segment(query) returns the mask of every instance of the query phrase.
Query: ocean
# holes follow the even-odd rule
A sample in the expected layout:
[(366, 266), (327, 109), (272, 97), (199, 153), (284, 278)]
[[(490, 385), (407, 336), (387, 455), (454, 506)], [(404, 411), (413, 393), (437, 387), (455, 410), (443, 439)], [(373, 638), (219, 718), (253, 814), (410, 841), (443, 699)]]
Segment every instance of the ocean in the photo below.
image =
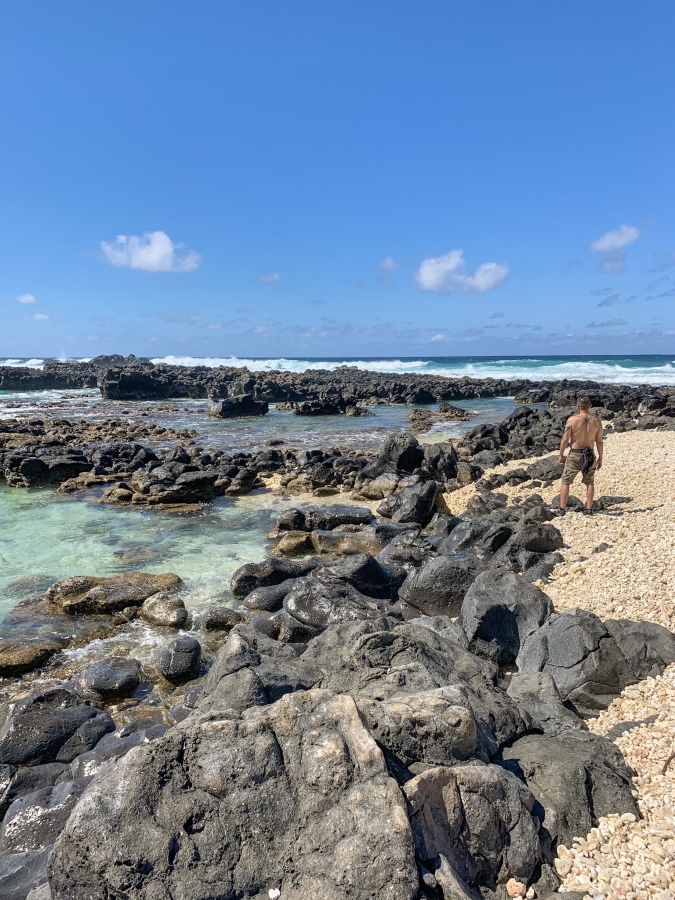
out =
[[(404, 357), (388, 358), (384, 357), (266, 358), (168, 356), (152, 358), (152, 362), (189, 366), (201, 365), (210, 367), (225, 366), (246, 367), (253, 371), (268, 371), (272, 370), (301, 372), (316, 369), (332, 369), (346, 365), (372, 371), (392, 373), (420, 373), (459, 377), (548, 380), (568, 379), (589, 380), (605, 383), (675, 385), (675, 353), (670, 355), (607, 356), (603, 355), (555, 356), (510, 356)], [(0, 359), (0, 365), (18, 365), (41, 368), (45, 360), (37, 358)]]

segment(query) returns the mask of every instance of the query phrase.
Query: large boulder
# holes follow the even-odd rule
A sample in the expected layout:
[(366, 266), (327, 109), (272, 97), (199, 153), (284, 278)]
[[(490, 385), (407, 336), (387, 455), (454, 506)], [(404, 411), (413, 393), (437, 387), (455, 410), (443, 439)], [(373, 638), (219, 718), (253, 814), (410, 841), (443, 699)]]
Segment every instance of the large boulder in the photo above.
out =
[(167, 648), (160, 653), (157, 663), (157, 668), (161, 675), (169, 681), (175, 683), (179, 683), (192, 679), (199, 674), (201, 659), (201, 645), (196, 639), (188, 635), (182, 635), (170, 643)]
[(271, 557), (259, 563), (248, 563), (236, 570), (231, 579), (230, 588), (235, 597), (245, 597), (257, 588), (266, 587), (280, 584), (288, 579), (301, 577), (306, 575), (320, 564), (318, 560), (312, 558), (299, 560)]
[(0, 732), (0, 763), (16, 766), (31, 766), (55, 762), (71, 762), (76, 756), (93, 748), (103, 735), (114, 730), (114, 722), (107, 713), (84, 701), (79, 696), (61, 688), (52, 688), (25, 697), (15, 703)]
[(521, 576), (499, 570), (492, 570), (480, 573), (466, 593), (461, 607), (460, 624), (466, 633), (471, 651), (501, 664), (515, 660), (524, 641), (543, 624), (553, 611), (551, 600), (545, 593)]
[(330, 530), (343, 525), (370, 525), (372, 518), (372, 512), (369, 508), (333, 505), (321, 508), (307, 510), (305, 517), (305, 529), (309, 531), (318, 530)]
[(208, 407), (208, 416), (216, 418), (233, 418), (259, 416), (265, 415), (269, 410), (269, 404), (264, 400), (256, 399), (255, 395), (251, 393), (247, 393), (236, 396), (231, 396), (226, 399), (219, 400), (215, 399), (210, 401)]
[(587, 730), (585, 722), (571, 710), (565, 706), (552, 676), (545, 671), (525, 674), (517, 673), (511, 679), (507, 692), (521, 708), (529, 714), (536, 728), (547, 734), (557, 734), (562, 730), (568, 729)]
[(387, 771), (381, 751), (367, 731), (354, 700), (319, 690), (283, 697), (275, 706), (249, 713), (242, 721), (223, 715), (185, 721), (159, 740), (131, 751), (115, 769), (95, 782), (74, 810), (55, 847), (48, 869), (53, 900), (80, 900), (124, 894), (128, 900), (150, 900), (169, 896), (205, 900), (217, 897), (260, 897), (280, 891), (284, 900), (307, 900), (308, 896), (332, 900), (412, 900), (419, 887), (411, 834), (402, 795)]
[(536, 800), (530, 791), (513, 775), (497, 766), (464, 766), (431, 768), (404, 785), (414, 839), (417, 859), (432, 866), (439, 855), (451, 862), (452, 870), (463, 883), (492, 890), (513, 878), (527, 885), (537, 870), (542, 858), (538, 832), (540, 823), (534, 814)]
[(315, 570), (310, 577), (325, 579), (339, 579), (350, 584), (362, 593), (369, 596), (390, 598), (394, 596), (405, 575), (399, 568), (383, 564), (368, 554), (363, 553), (350, 556), (343, 561)]
[(452, 686), (465, 691), (467, 703), (477, 722), (477, 738), (480, 758), (492, 758), (502, 745), (525, 733), (530, 725), (530, 720), (497, 684), (498, 670), (496, 666), (475, 656), (437, 631), (412, 622), (402, 624), (391, 618), (383, 618), (333, 626), (311, 641), (302, 656), (302, 665), (322, 673), (317, 680), (318, 686), (357, 697), (383, 701)]
[(397, 432), (387, 436), (383, 446), (377, 458), (363, 469), (362, 474), (367, 477), (376, 477), (386, 472), (394, 473), (403, 472), (411, 473), (421, 465), (424, 459), (424, 452), (415, 436), (409, 432)]
[(391, 771), (399, 767), (413, 771), (419, 762), (425, 766), (449, 765), (483, 756), (478, 741), (476, 720), (468, 700), (467, 691), (454, 685), (416, 694), (410, 694), (385, 700), (359, 698), (357, 703), (371, 733), (385, 753)]
[(423, 615), (442, 615), (455, 616), (459, 614), (461, 606), (467, 591), (484, 566), (480, 559), (467, 555), (454, 557), (440, 556), (432, 558), (419, 569), (410, 573), (399, 591), (399, 598)]
[(659, 625), (616, 621), (606, 624), (591, 612), (579, 609), (570, 609), (561, 614), (554, 614), (522, 644), (517, 660), (518, 672), (525, 673), (547, 672), (552, 676), (563, 700), (584, 717), (597, 715), (598, 711), (606, 708), (625, 687), (650, 675), (657, 675), (672, 661), (675, 650), (675, 636)]
[(46, 596), (50, 605), (69, 615), (86, 614), (108, 614), (132, 606), (140, 606), (152, 595), (170, 590), (181, 584), (181, 578), (171, 573), (156, 575), (139, 572), (131, 572), (106, 578), (90, 576), (74, 576), (56, 583), (48, 589)]
[(378, 618), (391, 612), (391, 606), (387, 601), (367, 596), (345, 581), (329, 576), (319, 569), (319, 575), (298, 579), (283, 601), (283, 607), (288, 615), (315, 634), (327, 627), (343, 622), (372, 618)]
[(633, 796), (630, 774), (619, 749), (604, 737), (580, 730), (567, 729), (554, 735), (528, 734), (502, 750), (503, 764), (525, 782), (543, 808), (543, 824), (553, 848), (557, 842), (570, 846), (574, 836), (584, 836), (597, 824), (600, 817), (615, 814), (631, 813), (640, 818), (637, 802)]
[(317, 668), (305, 663), (296, 644), (282, 643), (265, 636), (251, 626), (235, 626), (220, 650), (204, 681), (202, 694), (197, 703), (200, 710), (206, 712), (214, 708), (223, 709), (244, 710), (253, 706), (262, 706), (275, 702), (287, 693), (308, 690), (320, 680), (322, 673)]
[(390, 518), (395, 522), (420, 524), (423, 528), (430, 522), (434, 514), (436, 507), (437, 486), (435, 481), (427, 481), (418, 484), (409, 486), (391, 495), (379, 505), (377, 511), (379, 515)]
[(39, 851), (53, 844), (65, 825), (70, 813), (88, 784), (89, 779), (79, 779), (75, 781), (63, 781), (52, 787), (46, 787), (19, 798), (12, 803), (5, 816), (0, 831), (0, 854)]

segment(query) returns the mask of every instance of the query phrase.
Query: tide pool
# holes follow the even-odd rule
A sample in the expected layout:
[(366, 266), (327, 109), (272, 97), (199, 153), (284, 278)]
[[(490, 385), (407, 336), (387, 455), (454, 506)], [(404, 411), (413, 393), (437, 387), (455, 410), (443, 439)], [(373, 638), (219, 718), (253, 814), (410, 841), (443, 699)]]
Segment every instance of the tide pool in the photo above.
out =
[(0, 617), (19, 601), (42, 592), (54, 581), (76, 574), (103, 576), (135, 570), (157, 573), (171, 571), (182, 577), (187, 589), (185, 600), (188, 608), (199, 610), (223, 598), (229, 600), (228, 586), (232, 573), (244, 563), (259, 561), (265, 556), (266, 537), (280, 511), (298, 501), (262, 492), (241, 498), (219, 498), (203, 509), (176, 513), (118, 507), (58, 494), (52, 489), (16, 489), (1, 484), (0, 492)]

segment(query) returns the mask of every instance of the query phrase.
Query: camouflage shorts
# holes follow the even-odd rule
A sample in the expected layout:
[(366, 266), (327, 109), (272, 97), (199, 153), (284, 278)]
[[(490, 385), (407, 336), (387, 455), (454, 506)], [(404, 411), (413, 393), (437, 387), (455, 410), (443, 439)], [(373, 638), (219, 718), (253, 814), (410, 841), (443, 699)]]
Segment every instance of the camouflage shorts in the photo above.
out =
[[(581, 472), (582, 458), (583, 454), (579, 452), (570, 451), (566, 459), (562, 477), (562, 483), (566, 485), (571, 485), (574, 481), (577, 475)], [(594, 484), (594, 478), (597, 465), (597, 456), (593, 464), (586, 474), (582, 476), (582, 483), (586, 485), (590, 485)]]

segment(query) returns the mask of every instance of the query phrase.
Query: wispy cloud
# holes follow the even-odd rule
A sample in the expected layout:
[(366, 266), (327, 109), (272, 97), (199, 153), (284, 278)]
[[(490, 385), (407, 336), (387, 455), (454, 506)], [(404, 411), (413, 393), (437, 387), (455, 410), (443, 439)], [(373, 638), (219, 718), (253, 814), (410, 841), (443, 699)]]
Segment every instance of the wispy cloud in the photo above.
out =
[(27, 293), (25, 294), (19, 295), (16, 299), (18, 303), (26, 305), (34, 304), (37, 302), (35, 297), (31, 294)]
[(598, 303), (596, 305), (597, 308), (608, 307), (615, 305), (621, 302), (619, 293), (614, 293), (606, 297)]
[(639, 229), (635, 226), (624, 224), (617, 229), (607, 232), (590, 243), (591, 252), (603, 254), (599, 264), (600, 270), (607, 274), (620, 274), (624, 271), (625, 255), (622, 249), (638, 240), (640, 233)]
[(500, 319), (504, 318), (504, 313), (502, 312), (495, 312), (488, 317), (490, 319)]
[(675, 249), (674, 249), (657, 256), (654, 266), (650, 271), (657, 272), (661, 272), (675, 266)]
[(48, 321), (50, 317), (46, 314), (40, 313), (34, 313), (31, 317), (27, 317), (34, 321)]
[(143, 237), (118, 235), (114, 242), (101, 241), (101, 246), (105, 259), (114, 267), (124, 267), (147, 272), (163, 272), (182, 273), (192, 271), (200, 265), (201, 256), (192, 250), (182, 255), (177, 255), (175, 250), (183, 248), (184, 244), (174, 244), (164, 231), (145, 232)]
[(622, 326), (627, 324), (626, 320), (619, 318), (608, 320), (598, 322), (594, 322), (588, 323), (586, 327), (593, 328), (598, 328), (612, 326)]
[(432, 342), (442, 342), (447, 340), (447, 336), (444, 334), (436, 334), (429, 340)]
[(258, 276), (258, 281), (265, 283), (274, 283), (282, 281), (280, 274), (277, 272), (269, 272), (271, 273), (262, 274)]
[(393, 272), (398, 270), (399, 266), (393, 257), (389, 256), (380, 261), (379, 264), (380, 268), (384, 270), (389, 272)]
[(464, 275), (465, 265), (462, 249), (455, 249), (440, 257), (424, 259), (414, 279), (422, 290), (445, 294), (460, 293), (486, 293), (502, 286), (507, 280), (509, 266), (492, 262), (482, 263), (473, 275)]

